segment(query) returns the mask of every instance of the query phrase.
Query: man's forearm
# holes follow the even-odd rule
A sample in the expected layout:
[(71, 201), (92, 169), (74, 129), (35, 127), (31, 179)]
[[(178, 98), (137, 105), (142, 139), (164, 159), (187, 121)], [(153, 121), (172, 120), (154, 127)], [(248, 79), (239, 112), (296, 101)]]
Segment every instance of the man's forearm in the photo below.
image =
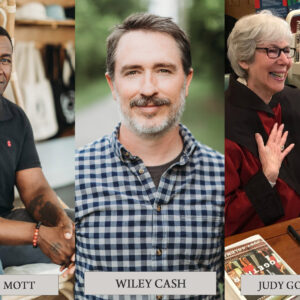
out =
[(41, 221), (44, 225), (49, 226), (57, 226), (67, 217), (66, 214), (61, 206), (55, 193), (50, 187), (42, 172), (41, 168), (32, 168), (34, 169), (23, 170), (16, 173), (16, 180), (19, 193), (24, 204), (26, 208), (33, 218), (37, 221)]
[(27, 201), (27, 203), (25, 204), (28, 211), (33, 217), (35, 220), (40, 221), (47, 226), (58, 226), (62, 218), (66, 216), (64, 211), (60, 205), (55, 194), (52, 190), (47, 189), (40, 193), (32, 199)]
[(2, 218), (0, 218), (0, 244), (3, 245), (19, 245), (30, 244), (32, 243), (35, 225), (34, 223), (19, 221), (9, 220)]
[[(39, 232), (37, 239), (38, 246), (42, 251), (46, 255), (55, 263), (67, 267), (71, 264), (73, 264), (74, 258), (72, 259), (75, 249), (75, 237), (73, 236), (71, 240), (67, 240), (63, 237), (63, 233), (59, 227), (53, 227), (41, 226)], [(0, 245), (20, 245), (33, 244), (33, 240), (35, 229), (35, 224), (30, 222), (17, 221), (0, 218)]]
[(40, 168), (34, 168), (17, 171), (16, 175), (16, 181), (20, 196), (28, 211), (36, 221), (41, 221), (44, 226), (41, 226), (38, 238), (38, 245), (40, 248), (54, 263), (61, 264), (68, 266), (70, 263), (70, 259), (75, 251), (74, 225), (61, 206), (55, 193), (50, 187), (45, 178)]

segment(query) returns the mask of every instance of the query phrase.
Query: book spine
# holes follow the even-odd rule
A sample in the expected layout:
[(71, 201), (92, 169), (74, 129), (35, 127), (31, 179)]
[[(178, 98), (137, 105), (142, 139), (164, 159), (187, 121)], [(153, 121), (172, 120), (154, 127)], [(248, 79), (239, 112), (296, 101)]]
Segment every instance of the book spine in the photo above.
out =
[(295, 45), (296, 49), (295, 62), (298, 63), (300, 62), (300, 21), (297, 21), (297, 28), (295, 36)]

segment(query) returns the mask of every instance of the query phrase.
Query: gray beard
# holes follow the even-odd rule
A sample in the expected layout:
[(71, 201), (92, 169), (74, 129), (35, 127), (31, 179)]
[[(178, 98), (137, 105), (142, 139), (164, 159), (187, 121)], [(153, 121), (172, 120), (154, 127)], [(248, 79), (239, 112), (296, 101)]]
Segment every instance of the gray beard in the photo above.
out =
[[(136, 120), (132, 118), (122, 110), (121, 104), (121, 100), (117, 92), (116, 94), (116, 98), (118, 106), (118, 111), (121, 119), (121, 123), (136, 134), (143, 137), (147, 138), (147, 137), (151, 138), (158, 137), (163, 135), (178, 124), (184, 111), (185, 105), (185, 84), (181, 91), (180, 96), (180, 102), (179, 107), (172, 107), (167, 117), (161, 124), (149, 126), (141, 124)], [(142, 98), (131, 100), (130, 107), (137, 106), (141, 106), (145, 105), (147, 101), (151, 102), (158, 105), (160, 104), (171, 105), (168, 99), (157, 99)], [(151, 114), (148, 118), (151, 119)]]

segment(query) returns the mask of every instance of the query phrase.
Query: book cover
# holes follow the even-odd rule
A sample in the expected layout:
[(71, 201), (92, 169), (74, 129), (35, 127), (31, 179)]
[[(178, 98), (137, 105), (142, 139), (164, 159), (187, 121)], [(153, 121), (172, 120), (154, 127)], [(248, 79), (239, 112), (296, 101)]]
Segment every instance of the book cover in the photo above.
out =
[(271, 247), (260, 235), (255, 235), (253, 236), (226, 247), (224, 256), (225, 262), (224, 266), (225, 270), (225, 299), (236, 300), (234, 299), (251, 300), (281, 300), (294, 299), (294, 296), (244, 296), (240, 294), (241, 284), (241, 275), (245, 274), (254, 275), (291, 275), (296, 273), (291, 268)]

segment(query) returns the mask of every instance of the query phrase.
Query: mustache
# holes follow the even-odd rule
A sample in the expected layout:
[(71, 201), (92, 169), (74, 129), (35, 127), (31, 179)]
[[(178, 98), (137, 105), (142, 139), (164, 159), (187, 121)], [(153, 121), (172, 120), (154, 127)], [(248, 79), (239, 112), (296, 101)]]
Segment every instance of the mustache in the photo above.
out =
[(130, 106), (131, 108), (135, 106), (139, 107), (140, 106), (146, 106), (151, 103), (152, 104), (156, 106), (165, 105), (170, 105), (170, 100), (165, 98), (159, 98), (151, 96), (149, 97), (142, 97), (135, 99), (131, 100), (130, 102)]

